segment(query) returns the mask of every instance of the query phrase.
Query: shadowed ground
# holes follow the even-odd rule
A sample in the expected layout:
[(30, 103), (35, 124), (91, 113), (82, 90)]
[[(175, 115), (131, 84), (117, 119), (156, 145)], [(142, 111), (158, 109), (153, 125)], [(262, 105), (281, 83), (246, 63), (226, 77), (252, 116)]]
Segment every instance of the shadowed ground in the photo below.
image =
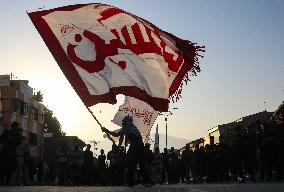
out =
[(135, 186), (137, 187), (86, 187), (82, 186), (78, 187), (67, 186), (69, 187), (49, 186), (26, 186), (22, 187), (18, 186), (8, 187), (0, 187), (0, 192), (126, 192), (130, 191), (139, 192), (157, 192), (161, 191), (178, 192), (233, 192), (284, 192), (284, 183), (268, 183), (270, 184), (264, 183), (265, 184), (259, 184), (195, 184), (185, 185), (181, 184), (175, 185), (164, 185), (149, 187)]

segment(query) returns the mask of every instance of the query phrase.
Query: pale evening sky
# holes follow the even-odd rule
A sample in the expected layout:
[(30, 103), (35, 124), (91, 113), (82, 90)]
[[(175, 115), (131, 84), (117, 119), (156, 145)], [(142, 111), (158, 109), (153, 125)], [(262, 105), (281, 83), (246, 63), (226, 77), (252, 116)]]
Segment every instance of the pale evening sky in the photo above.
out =
[[(265, 107), (269, 111), (274, 111), (284, 99), (284, 9), (284, 0), (240, 0), (236, 1), (220, 0), (216, 1), (178, 0), (174, 1), (166, 0), (157, 0), (153, 1), (147, 0), (127, 0), (113, 1), (102, 0), (98, 2), (115, 6), (145, 19), (151, 22), (162, 29), (171, 33), (181, 38), (190, 40), (206, 47), (205, 58), (200, 60), (201, 71), (183, 90), (183, 98), (176, 103), (170, 105), (170, 109), (175, 107), (180, 108), (173, 111), (174, 115), (169, 117), (168, 124), (168, 135), (189, 139), (196, 139), (206, 135), (207, 130), (217, 125), (233, 121), (243, 116), (263, 111)], [(85, 140), (95, 139), (101, 140), (103, 134), (63, 74), (26, 13), (26, 11), (33, 11), (45, 6), (46, 9), (73, 4), (86, 3), (93, 3), (97, 1), (59, 0), (0, 0), (0, 7), (0, 74), (8, 74), (12, 73), (20, 79), (27, 79), (32, 87), (43, 92), (44, 103), (52, 110), (61, 123), (67, 135), (76, 135)], [(117, 127), (110, 122), (116, 112), (119, 105), (114, 106), (106, 104), (102, 104), (91, 107), (93, 111), (103, 125), (111, 129)], [(159, 117), (155, 123), (159, 123), (160, 132), (165, 133), (165, 126), (164, 117)], [(120, 105), (123, 97), (120, 97)]]

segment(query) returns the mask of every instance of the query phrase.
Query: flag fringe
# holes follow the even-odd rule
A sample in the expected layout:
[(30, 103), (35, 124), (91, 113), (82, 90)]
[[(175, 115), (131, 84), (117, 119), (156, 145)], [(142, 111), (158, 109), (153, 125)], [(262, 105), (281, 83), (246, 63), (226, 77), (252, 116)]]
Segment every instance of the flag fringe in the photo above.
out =
[[(182, 50), (184, 50), (184, 52), (190, 52), (185, 55), (184, 54), (184, 59), (190, 64), (192, 64), (192, 67), (187, 71), (186, 71), (184, 76), (179, 84), (177, 89), (171, 94), (169, 100), (175, 103), (181, 98), (182, 98), (182, 89), (185, 83), (186, 86), (190, 80), (191, 82), (190, 76), (197, 76), (197, 73), (201, 71), (199, 64), (199, 58), (203, 58), (204, 56), (199, 53), (201, 52), (205, 52), (205, 46), (199, 46), (195, 43), (193, 43), (189, 41), (188, 40), (186, 45), (183, 45)], [(193, 59), (193, 62), (190, 62), (190, 60), (192, 61)]]

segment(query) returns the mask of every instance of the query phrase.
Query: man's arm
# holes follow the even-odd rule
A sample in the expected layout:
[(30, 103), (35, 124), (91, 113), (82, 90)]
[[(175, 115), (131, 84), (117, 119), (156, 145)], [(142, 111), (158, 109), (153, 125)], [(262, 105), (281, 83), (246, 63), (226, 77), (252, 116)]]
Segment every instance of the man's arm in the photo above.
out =
[(106, 133), (108, 133), (108, 134), (113, 136), (116, 137), (120, 136), (121, 135), (120, 131), (118, 132), (110, 131), (104, 127), (103, 126), (101, 130)]

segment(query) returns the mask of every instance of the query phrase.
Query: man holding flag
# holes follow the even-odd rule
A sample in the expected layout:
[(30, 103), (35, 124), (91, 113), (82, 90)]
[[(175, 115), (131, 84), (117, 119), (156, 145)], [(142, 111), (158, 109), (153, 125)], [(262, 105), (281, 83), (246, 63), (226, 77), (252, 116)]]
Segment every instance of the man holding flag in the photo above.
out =
[(149, 181), (149, 177), (147, 173), (145, 168), (143, 158), (144, 160), (144, 145), (141, 134), (140, 133), (136, 126), (133, 124), (133, 120), (131, 116), (125, 116), (123, 120), (122, 121), (122, 129), (118, 132), (110, 131), (104, 127), (103, 126), (102, 131), (110, 135), (117, 137), (119, 137), (119, 148), (122, 144), (122, 143), (124, 139), (125, 149), (129, 143), (129, 148), (127, 152), (127, 159), (128, 167), (127, 178), (127, 182), (129, 186), (133, 186), (134, 184), (135, 172), (138, 163), (143, 175), (143, 179), (146, 185)]

